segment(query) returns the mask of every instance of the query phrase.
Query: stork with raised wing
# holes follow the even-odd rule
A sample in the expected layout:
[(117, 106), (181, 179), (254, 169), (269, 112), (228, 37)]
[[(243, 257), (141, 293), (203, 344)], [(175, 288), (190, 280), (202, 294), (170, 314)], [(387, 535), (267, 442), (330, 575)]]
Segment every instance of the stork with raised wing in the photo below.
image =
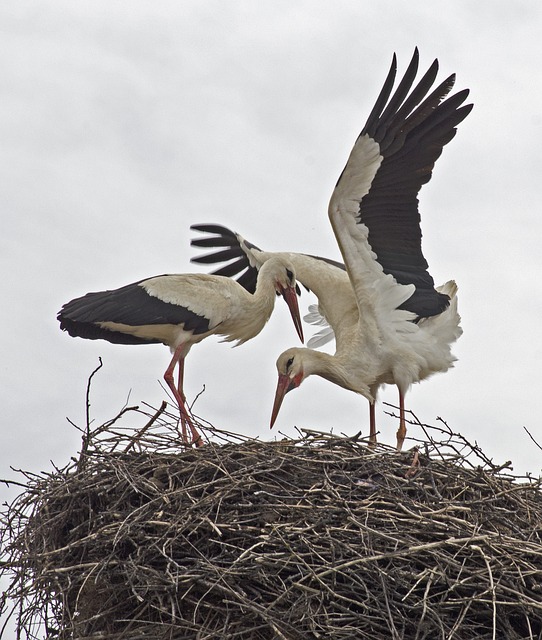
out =
[(396, 445), (401, 449), (406, 433), (404, 397), (411, 384), (452, 367), (455, 360), (450, 347), (461, 334), (455, 283), (451, 281), (436, 289), (421, 248), (421, 234), (417, 195), (422, 185), (429, 181), (433, 167), (443, 148), (455, 135), (457, 126), (470, 112), (472, 104), (464, 105), (469, 90), (463, 90), (445, 99), (455, 83), (455, 75), (450, 76), (431, 91), (438, 72), (437, 59), (412, 90), (420, 58), (416, 49), (405, 74), (392, 96), (396, 73), (395, 54), (385, 83), (332, 194), (329, 209), (329, 217), (346, 266), (330, 260), (302, 254), (262, 252), (239, 236), (215, 225), (198, 225), (192, 228), (213, 233), (215, 238), (202, 238), (193, 242), (198, 246), (226, 246), (225, 250), (195, 259), (205, 263), (237, 259), (215, 272), (232, 277), (247, 268), (238, 281), (249, 289), (259, 268), (274, 255), (288, 256), (295, 268), (298, 280), (318, 296), (318, 314), (312, 316), (318, 323), (320, 315), (331, 326), (308, 343), (309, 348), (334, 335), (337, 347), (334, 355), (307, 349), (291, 348), (277, 359), (279, 378), (271, 419), (273, 426), (285, 394), (313, 373), (366, 397), (370, 403), (370, 441), (376, 440), (374, 405), (378, 388), (385, 383), (397, 385), (399, 392), (400, 420)]
[[(223, 341), (237, 341), (237, 346), (256, 336), (263, 328), (272, 313), (276, 294), (281, 294), (288, 304), (298, 335), (303, 343), (303, 335), (297, 300), (295, 270), (290, 261), (277, 255), (263, 265), (258, 275), (257, 283), (252, 293), (228, 277), (204, 274), (163, 275), (139, 281), (114, 290), (89, 293), (64, 305), (57, 316), (61, 328), (71, 335), (89, 339), (101, 339), (120, 344), (139, 344), (162, 343), (170, 347), (173, 356), (163, 376), (179, 407), (182, 429), (183, 444), (188, 444), (187, 427), (191, 430), (192, 444), (201, 445), (202, 441), (186, 407), (183, 389), (184, 361), (191, 347), (211, 335), (224, 336)], [(174, 382), (174, 370), (178, 365), (178, 383)]]

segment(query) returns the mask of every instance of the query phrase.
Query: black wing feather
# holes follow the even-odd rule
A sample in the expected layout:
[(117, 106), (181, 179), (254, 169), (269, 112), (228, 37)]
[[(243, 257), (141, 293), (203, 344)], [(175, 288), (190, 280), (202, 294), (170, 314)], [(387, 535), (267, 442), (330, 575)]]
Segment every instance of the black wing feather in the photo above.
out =
[[(215, 275), (230, 277), (233, 277), (238, 275), (246, 268), (248, 260), (244, 257), (227, 264), (213, 272), (211, 272)], [(205, 257), (210, 258), (217, 258), (212, 261), (208, 259), (204, 262), (208, 264), (212, 262), (215, 264), (222, 261), (217, 254), (210, 254)], [(204, 261), (194, 258), (192, 262), (202, 262)]]
[(407, 96), (410, 89), (414, 81), (418, 68), (418, 56), (416, 51), (404, 75), (397, 88), (391, 97), (388, 104), (379, 118), (375, 120), (375, 124), (374, 139), (378, 140), (381, 137), (380, 130), (385, 123), (396, 113), (403, 101)]
[(397, 59), (394, 53), (392, 60), (391, 66), (383, 86), (372, 110), (368, 118), (365, 126), (361, 133), (362, 136), (365, 133), (374, 134), (374, 126), (378, 121), (383, 110), (391, 94), (395, 80), (397, 68)]
[(199, 256), (192, 261), (202, 264), (211, 264), (217, 262), (223, 262), (237, 258), (239, 255), (239, 251), (238, 247), (233, 246), (229, 248), (210, 254)]
[(239, 244), (236, 238), (230, 238), (211, 236), (209, 237), (205, 237), (193, 239), (191, 242), (192, 246), (195, 246), (205, 248), (230, 247), (234, 247)]
[(221, 237), (231, 237), (236, 239), (236, 233), (221, 225), (215, 224), (200, 224), (198, 225), (191, 225), (190, 229), (203, 232), (217, 235)]

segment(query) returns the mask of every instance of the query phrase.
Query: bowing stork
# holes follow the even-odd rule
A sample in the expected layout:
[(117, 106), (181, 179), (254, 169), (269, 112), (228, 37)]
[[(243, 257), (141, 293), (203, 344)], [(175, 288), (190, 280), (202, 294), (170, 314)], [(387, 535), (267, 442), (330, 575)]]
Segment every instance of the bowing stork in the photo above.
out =
[[(57, 316), (61, 328), (71, 335), (89, 339), (104, 339), (112, 343), (125, 344), (141, 344), (162, 343), (170, 347), (173, 356), (163, 376), (178, 405), (181, 419), (183, 443), (188, 444), (187, 425), (191, 432), (192, 444), (202, 445), (201, 437), (194, 425), (186, 407), (183, 389), (184, 361), (192, 346), (210, 335), (224, 336), (223, 341), (237, 341), (237, 346), (256, 336), (263, 328), (272, 313), (276, 294), (282, 295), (288, 304), (298, 335), (303, 343), (302, 326), (297, 302), (295, 270), (289, 261), (278, 256), (265, 263), (259, 273), (254, 290), (250, 292), (229, 278), (215, 275), (197, 274), (163, 275), (139, 281), (114, 290), (89, 293), (64, 305)], [(174, 370), (178, 365), (178, 383), (174, 383)]]
[(273, 426), (286, 393), (299, 386), (306, 377), (315, 374), (366, 397), (370, 404), (370, 442), (376, 442), (375, 404), (378, 388), (383, 384), (395, 384), (399, 391), (400, 420), (396, 446), (401, 449), (406, 433), (404, 398), (410, 385), (452, 367), (455, 360), (450, 347), (462, 333), (457, 306), (457, 287), (453, 280), (436, 289), (421, 248), (421, 234), (417, 195), (422, 185), (430, 180), (433, 167), (443, 148), (455, 135), (457, 125), (471, 112), (472, 104), (464, 105), (469, 90), (463, 90), (445, 99), (455, 83), (455, 75), (450, 76), (431, 91), (438, 71), (436, 59), (413, 89), (419, 58), (417, 48), (405, 74), (392, 96), (397, 67), (395, 54), (384, 85), (333, 192), (329, 206), (329, 217), (345, 264), (311, 255), (263, 252), (236, 234), (215, 225), (196, 225), (195, 229), (216, 234), (214, 238), (201, 238), (192, 242), (197, 246), (227, 246), (224, 251), (196, 258), (197, 262), (209, 263), (238, 258), (215, 273), (232, 276), (246, 269), (237, 280), (245, 287), (251, 288), (258, 269), (273, 255), (287, 256), (295, 267), (298, 280), (318, 296), (318, 310), (310, 314), (309, 321), (326, 325), (307, 345), (316, 347), (335, 336), (336, 350), (334, 356), (310, 348), (286, 350), (276, 361), (279, 377), (271, 419)]

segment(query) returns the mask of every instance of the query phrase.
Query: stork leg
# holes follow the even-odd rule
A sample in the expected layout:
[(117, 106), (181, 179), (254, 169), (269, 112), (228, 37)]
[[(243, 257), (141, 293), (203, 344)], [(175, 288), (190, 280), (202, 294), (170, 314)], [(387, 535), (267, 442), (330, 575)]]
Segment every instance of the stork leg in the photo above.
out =
[[(184, 368), (185, 358), (180, 358), (178, 365), (178, 377), (177, 390), (183, 402), (183, 406), (186, 410), (186, 398), (183, 388), (184, 378)], [(181, 422), (183, 442), (188, 445), (187, 436), (186, 423), (188, 412), (186, 411), (185, 412), (181, 411)]]
[(397, 440), (397, 450), (401, 451), (406, 435), (407, 431), (406, 426), (405, 414), (404, 399), (404, 395), (400, 388), (399, 391), (399, 398), (400, 420), (400, 424), (396, 434)]
[(184, 378), (184, 366), (185, 358), (180, 358), (178, 365), (178, 382), (177, 387), (178, 391), (182, 398), (184, 404), (186, 404), (186, 398), (184, 394), (183, 388)]
[(375, 446), (377, 442), (376, 433), (376, 427), (375, 406), (375, 402), (370, 402), (370, 411), (369, 415), (370, 419), (370, 427), (369, 442), (369, 446)]
[(184, 376), (184, 370), (185, 358), (180, 358), (178, 364), (178, 378), (177, 391), (183, 402), (183, 409), (181, 409), (181, 420), (183, 440), (188, 445), (187, 439), (186, 424), (188, 424), (192, 434), (192, 443), (199, 447), (200, 446), (204, 446), (200, 435), (193, 423), (186, 409), (186, 397), (183, 390)]
[[(184, 375), (184, 357), (182, 357), (182, 351), (184, 344), (182, 343), (176, 347), (170, 363), (164, 375), (164, 379), (177, 402), (180, 412), (183, 442), (185, 445), (194, 444), (202, 447), (203, 443), (200, 435), (193, 423), (186, 408), (184, 392), (182, 386)], [(179, 365), (178, 387), (175, 384), (173, 374), (176, 365)], [(192, 437), (192, 442), (188, 441), (186, 425), (189, 427)]]

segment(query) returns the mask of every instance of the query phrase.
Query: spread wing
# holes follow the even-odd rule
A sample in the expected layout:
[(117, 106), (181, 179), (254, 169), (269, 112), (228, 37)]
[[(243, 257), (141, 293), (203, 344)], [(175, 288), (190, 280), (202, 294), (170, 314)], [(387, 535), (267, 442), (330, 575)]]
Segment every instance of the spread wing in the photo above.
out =
[(450, 298), (436, 290), (422, 251), (418, 194), (422, 185), (430, 180), (434, 164), (445, 146), (456, 135), (456, 126), (470, 113), (473, 104), (463, 105), (469, 92), (465, 89), (445, 99), (456, 81), (453, 74), (432, 90), (438, 70), (438, 60), (434, 62), (413, 89), (419, 57), (417, 48), (405, 73), (392, 96), (396, 73), (396, 55), (379, 96), (340, 176), (330, 201), (329, 216), (354, 288), (358, 292), (367, 286), (367, 278), (383, 282), (384, 274), (390, 274), (398, 284), (412, 286), (391, 293), (400, 302), (399, 308), (415, 313), (419, 318), (440, 314), (447, 306)]
[(191, 246), (215, 249), (212, 253), (196, 256), (190, 261), (201, 264), (215, 264), (224, 262), (228, 263), (211, 273), (229, 277), (239, 276), (236, 281), (251, 293), (255, 293), (258, 272), (262, 262), (259, 257), (260, 249), (255, 245), (245, 240), (240, 235), (221, 225), (213, 224), (200, 224), (189, 227), (193, 230), (209, 234), (203, 237), (192, 239)]

